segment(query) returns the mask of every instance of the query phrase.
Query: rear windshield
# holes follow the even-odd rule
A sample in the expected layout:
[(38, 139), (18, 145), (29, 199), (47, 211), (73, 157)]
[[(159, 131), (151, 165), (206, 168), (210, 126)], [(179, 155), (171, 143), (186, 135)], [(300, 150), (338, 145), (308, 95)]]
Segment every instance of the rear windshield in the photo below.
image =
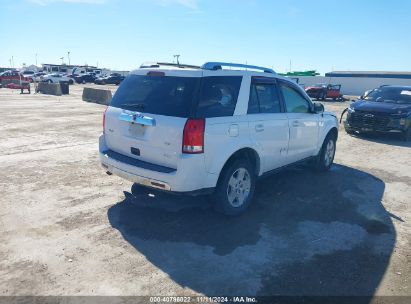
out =
[(232, 116), (235, 108), (241, 83), (242, 77), (185, 77), (129, 75), (122, 83), (112, 99), (111, 106), (141, 112), (162, 115), (180, 117), (209, 117)]

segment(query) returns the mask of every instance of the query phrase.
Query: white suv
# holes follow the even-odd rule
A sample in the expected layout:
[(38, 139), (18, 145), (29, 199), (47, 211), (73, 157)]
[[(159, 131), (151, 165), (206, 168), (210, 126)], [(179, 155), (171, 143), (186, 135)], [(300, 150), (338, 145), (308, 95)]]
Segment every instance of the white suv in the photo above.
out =
[(338, 133), (338, 123), (335, 114), (325, 112), (322, 104), (312, 102), (306, 93), (294, 82), (278, 75), (270, 69), (246, 65), (211, 62), (200, 67), (170, 64), (160, 64), (144, 65), (134, 71), (123, 81), (105, 112), (103, 120), (103, 133), (99, 141), (100, 161), (108, 174), (114, 174), (138, 184), (167, 191), (191, 194), (213, 194), (216, 209), (228, 215), (236, 215), (245, 210), (252, 201), (257, 178), (267, 175), (287, 166), (303, 161), (311, 161), (319, 171), (328, 170), (333, 163)]

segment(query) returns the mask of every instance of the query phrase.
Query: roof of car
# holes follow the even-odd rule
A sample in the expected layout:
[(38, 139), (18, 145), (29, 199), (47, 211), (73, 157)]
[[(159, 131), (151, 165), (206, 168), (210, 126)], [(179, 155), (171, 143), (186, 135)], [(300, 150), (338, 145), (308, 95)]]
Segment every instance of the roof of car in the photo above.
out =
[(244, 73), (248, 71), (252, 71), (264, 75), (270, 75), (272, 76), (277, 75), (274, 70), (264, 67), (250, 65), (244, 64), (233, 63), (219, 62), (207, 62), (201, 66), (191, 65), (176, 63), (159, 63), (145, 63), (140, 66), (140, 69), (135, 70), (130, 73), (135, 74), (141, 74), (141, 70), (150, 70), (154, 69), (157, 71), (165, 71), (163, 72), (172, 71), (174, 72), (179, 71), (200, 72), (205, 70), (210, 71), (219, 72), (223, 71), (228, 73), (236, 71), (239, 74)]

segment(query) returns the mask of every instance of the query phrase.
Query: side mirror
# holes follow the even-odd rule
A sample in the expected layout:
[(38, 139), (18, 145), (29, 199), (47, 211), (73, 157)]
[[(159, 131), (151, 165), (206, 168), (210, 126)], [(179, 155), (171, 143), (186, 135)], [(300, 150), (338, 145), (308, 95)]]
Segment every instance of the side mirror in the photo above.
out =
[(319, 103), (314, 103), (314, 113), (315, 113), (319, 114), (324, 112), (325, 111), (324, 106), (323, 104)]

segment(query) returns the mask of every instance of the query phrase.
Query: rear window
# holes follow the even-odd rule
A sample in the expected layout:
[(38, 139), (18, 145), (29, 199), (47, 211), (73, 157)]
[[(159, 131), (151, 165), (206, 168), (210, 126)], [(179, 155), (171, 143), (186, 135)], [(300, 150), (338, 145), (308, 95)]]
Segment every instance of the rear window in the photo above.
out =
[[(147, 75), (129, 75), (122, 83), (112, 99), (111, 106), (141, 112), (154, 114), (187, 118), (195, 116), (199, 118), (203, 118), (227, 116), (232, 116), (234, 112), (237, 101), (242, 79), (240, 76), (194, 77), (149, 76)], [(198, 104), (197, 109), (193, 111), (193, 105)]]
[(232, 116), (236, 106), (242, 79), (242, 76), (218, 76), (214, 77), (202, 77), (201, 91), (197, 109), (197, 117), (202, 118)]
[(136, 111), (154, 114), (181, 117), (189, 117), (193, 100), (199, 79), (194, 77), (163, 77), (155, 76), (129, 75), (122, 83), (112, 99), (111, 106)]

